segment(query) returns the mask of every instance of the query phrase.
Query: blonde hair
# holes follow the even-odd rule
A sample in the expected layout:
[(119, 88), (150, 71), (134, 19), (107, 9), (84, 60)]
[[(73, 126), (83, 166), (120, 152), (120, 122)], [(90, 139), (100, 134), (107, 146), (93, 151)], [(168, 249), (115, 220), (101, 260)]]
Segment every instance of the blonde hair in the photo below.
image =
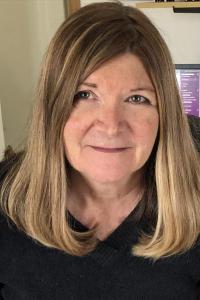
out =
[(73, 109), (73, 102), (75, 93), (80, 82), (104, 62), (117, 55), (127, 52), (131, 52), (140, 58), (154, 85), (158, 101), (159, 123), (159, 131), (155, 145), (147, 164), (146, 187), (144, 198), (145, 207), (143, 213), (148, 221), (155, 217), (156, 221), (150, 233), (142, 232), (139, 241), (132, 249), (134, 255), (150, 258), (156, 260), (161, 257), (173, 255), (190, 249), (196, 241), (200, 232), (200, 178), (199, 156), (193, 142), (187, 120), (182, 108), (181, 101), (176, 82), (174, 66), (168, 49), (164, 41), (155, 27), (143, 13), (135, 8), (116, 3), (105, 2), (85, 6), (70, 16), (60, 27), (53, 38), (45, 55), (37, 90), (37, 95), (33, 110), (30, 130), (26, 147), (10, 170), (2, 185), (0, 203), (0, 208), (17, 226), (21, 230), (45, 246), (59, 249), (72, 255), (82, 256), (95, 249), (98, 240), (94, 237), (95, 229), (85, 232), (76, 232), (68, 225), (67, 202), (67, 196), (70, 189), (70, 166), (66, 159), (63, 144), (63, 129)]

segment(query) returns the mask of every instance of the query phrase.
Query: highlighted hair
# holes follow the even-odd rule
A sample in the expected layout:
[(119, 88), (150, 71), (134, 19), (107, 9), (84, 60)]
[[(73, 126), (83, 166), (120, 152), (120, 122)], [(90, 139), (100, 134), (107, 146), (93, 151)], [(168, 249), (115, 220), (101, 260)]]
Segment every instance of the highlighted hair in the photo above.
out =
[(105, 2), (88, 5), (80, 9), (63, 22), (53, 38), (45, 55), (39, 80), (36, 99), (33, 110), (27, 144), (23, 152), (17, 156), (4, 181), (1, 189), (0, 208), (17, 226), (21, 230), (45, 246), (59, 249), (72, 255), (82, 256), (95, 249), (97, 242), (95, 235), (95, 228), (87, 232), (74, 232), (68, 224), (67, 199), (70, 189), (70, 166), (65, 157), (63, 142), (63, 129), (73, 109), (73, 99), (80, 81), (96, 69), (104, 62), (115, 56), (123, 53), (130, 52), (138, 56), (142, 62), (155, 87), (158, 101), (159, 123), (159, 131), (153, 151), (147, 165), (147, 176), (143, 201), (144, 205), (142, 215), (148, 221), (155, 220), (151, 232), (142, 232), (139, 241), (132, 249), (134, 255), (150, 258), (156, 260), (161, 257), (173, 255), (190, 249), (197, 240), (200, 232), (200, 178), (199, 155), (193, 141), (186, 116), (183, 111), (176, 80), (174, 66), (167, 46), (156, 28), (144, 14), (135, 8), (116, 3)]

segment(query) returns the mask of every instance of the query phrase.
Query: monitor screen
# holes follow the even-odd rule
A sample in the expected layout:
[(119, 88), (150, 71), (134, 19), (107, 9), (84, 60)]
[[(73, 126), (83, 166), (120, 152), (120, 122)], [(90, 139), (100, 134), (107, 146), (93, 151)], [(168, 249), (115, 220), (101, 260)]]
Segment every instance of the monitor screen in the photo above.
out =
[(200, 117), (200, 64), (177, 64), (176, 66), (175, 64), (176, 70), (176, 75), (182, 98), (184, 109), (187, 115), (188, 114), (189, 114)]

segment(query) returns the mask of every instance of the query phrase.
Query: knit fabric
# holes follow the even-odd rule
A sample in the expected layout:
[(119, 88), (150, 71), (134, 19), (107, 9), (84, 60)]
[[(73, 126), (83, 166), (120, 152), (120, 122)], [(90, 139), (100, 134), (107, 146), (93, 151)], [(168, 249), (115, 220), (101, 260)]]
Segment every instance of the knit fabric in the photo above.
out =
[[(9, 300), (74, 300), (91, 299), (112, 300), (116, 299), (123, 300), (137, 299), (144, 300), (173, 300), (177, 299), (186, 300), (200, 300), (200, 242), (184, 254), (172, 256), (168, 258), (163, 258), (154, 263), (149, 259), (145, 259), (140, 257), (132, 256), (131, 251), (131, 246), (137, 242), (141, 228), (145, 228), (147, 224), (139, 224), (129, 220), (130, 216), (134, 216), (137, 207), (105, 240), (100, 242), (95, 250), (88, 255), (81, 257), (69, 255), (59, 250), (46, 247), (29, 237), (24, 233), (18, 230), (12, 222), (1, 215), (0, 222), (0, 299)], [(70, 214), (70, 226), (77, 231), (83, 231), (88, 229)]]

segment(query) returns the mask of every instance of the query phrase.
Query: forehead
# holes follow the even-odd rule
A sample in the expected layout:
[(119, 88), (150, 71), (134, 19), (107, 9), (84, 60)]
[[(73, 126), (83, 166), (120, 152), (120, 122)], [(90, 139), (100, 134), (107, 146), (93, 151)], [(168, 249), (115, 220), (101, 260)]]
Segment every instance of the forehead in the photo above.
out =
[(107, 61), (101, 65), (93, 72), (89, 76), (84, 79), (84, 83), (86, 81), (92, 83), (96, 83), (102, 85), (110, 84), (114, 85), (117, 84), (117, 86), (124, 85), (139, 85), (143, 84), (153, 87), (153, 85), (144, 67), (142, 61), (135, 55), (130, 53), (126, 53), (117, 56)]

